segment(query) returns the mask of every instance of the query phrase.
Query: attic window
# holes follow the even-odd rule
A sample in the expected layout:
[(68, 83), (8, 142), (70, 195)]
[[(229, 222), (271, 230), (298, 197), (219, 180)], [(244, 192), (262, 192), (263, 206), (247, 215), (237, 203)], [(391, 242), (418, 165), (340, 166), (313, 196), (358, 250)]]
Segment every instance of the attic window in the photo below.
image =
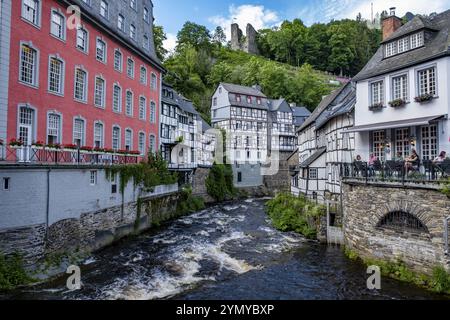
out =
[(261, 105), (262, 101), (261, 102), (261, 98), (257, 98), (256, 100), (258, 105)]
[(385, 58), (389, 57), (409, 51), (420, 47), (424, 45), (424, 36), (423, 32), (419, 32), (409, 36), (403, 37), (399, 39), (385, 44)]
[(236, 100), (237, 102), (241, 102), (241, 96), (240, 95), (236, 95)]
[(247, 103), (251, 104), (252, 102), (252, 97), (251, 96), (247, 96)]

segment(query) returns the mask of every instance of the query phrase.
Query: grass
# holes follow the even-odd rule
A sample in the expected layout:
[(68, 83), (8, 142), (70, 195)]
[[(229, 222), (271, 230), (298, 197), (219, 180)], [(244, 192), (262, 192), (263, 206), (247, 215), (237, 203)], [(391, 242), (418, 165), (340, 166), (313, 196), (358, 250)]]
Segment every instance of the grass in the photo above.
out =
[(0, 290), (11, 290), (17, 287), (30, 284), (36, 281), (29, 276), (24, 267), (23, 260), (22, 256), (16, 253), (8, 256), (0, 255)]

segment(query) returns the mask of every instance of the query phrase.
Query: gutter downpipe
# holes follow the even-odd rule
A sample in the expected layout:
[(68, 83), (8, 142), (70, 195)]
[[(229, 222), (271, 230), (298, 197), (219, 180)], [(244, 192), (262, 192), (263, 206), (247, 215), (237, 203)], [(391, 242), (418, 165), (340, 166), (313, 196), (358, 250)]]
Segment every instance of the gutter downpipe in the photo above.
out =
[(45, 241), (49, 240), (48, 239), (49, 221), (49, 215), (50, 209), (49, 211), (50, 203), (50, 178), (51, 168), (47, 169), (47, 190), (46, 209), (46, 228)]

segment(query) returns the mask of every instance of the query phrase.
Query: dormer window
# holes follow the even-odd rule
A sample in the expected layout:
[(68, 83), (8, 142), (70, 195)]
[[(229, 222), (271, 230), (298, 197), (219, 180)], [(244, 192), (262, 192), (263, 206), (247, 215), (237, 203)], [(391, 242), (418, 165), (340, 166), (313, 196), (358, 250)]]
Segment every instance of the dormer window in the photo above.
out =
[(247, 97), (247, 103), (250, 104), (252, 103), (252, 97), (248, 96)]
[(257, 104), (260, 105), (261, 105), (262, 101), (261, 98), (257, 98)]
[(241, 96), (240, 95), (236, 95), (236, 100), (237, 102), (241, 102)]
[(399, 39), (385, 44), (385, 57), (387, 58), (399, 54), (418, 48), (424, 45), (424, 32), (419, 32), (409, 36), (403, 37)]

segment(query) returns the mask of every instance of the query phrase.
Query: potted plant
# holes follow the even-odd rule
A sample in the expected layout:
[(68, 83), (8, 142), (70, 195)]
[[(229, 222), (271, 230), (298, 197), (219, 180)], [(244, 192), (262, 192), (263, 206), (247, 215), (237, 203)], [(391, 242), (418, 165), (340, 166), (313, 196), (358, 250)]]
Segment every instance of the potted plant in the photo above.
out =
[(60, 151), (61, 149), (61, 145), (59, 144), (49, 144), (46, 146), (46, 150), (47, 149), (50, 151)]
[(384, 107), (383, 103), (379, 102), (381, 103), (376, 103), (370, 106), (369, 105), (369, 110), (372, 111), (380, 110)]
[(394, 108), (402, 107), (407, 104), (405, 100), (400, 98), (401, 99), (396, 99), (390, 102), (389, 103), (390, 106)]
[(68, 150), (69, 151), (77, 150), (78, 148), (78, 146), (74, 144), (66, 144), (65, 146), (64, 144), (64, 149)]
[(105, 147), (104, 152), (110, 154), (114, 154), (115, 152), (116, 151), (110, 148), (106, 148)]
[(430, 94), (423, 94), (415, 98), (415, 101), (419, 103), (424, 103), (432, 101), (434, 99), (434, 95)]
[(20, 139), (18, 140), (14, 138), (10, 140), (9, 146), (12, 148), (21, 148), (23, 146), (23, 142)]
[(93, 151), (93, 148), (88, 146), (84, 146), (80, 148), (80, 151), (84, 153), (88, 153)]
[(94, 153), (101, 154), (106, 152), (104, 148), (98, 147), (94, 147), (93, 150)]
[(176, 140), (175, 142), (178, 143), (183, 143), (184, 139), (184, 137), (183, 136), (179, 136)]

